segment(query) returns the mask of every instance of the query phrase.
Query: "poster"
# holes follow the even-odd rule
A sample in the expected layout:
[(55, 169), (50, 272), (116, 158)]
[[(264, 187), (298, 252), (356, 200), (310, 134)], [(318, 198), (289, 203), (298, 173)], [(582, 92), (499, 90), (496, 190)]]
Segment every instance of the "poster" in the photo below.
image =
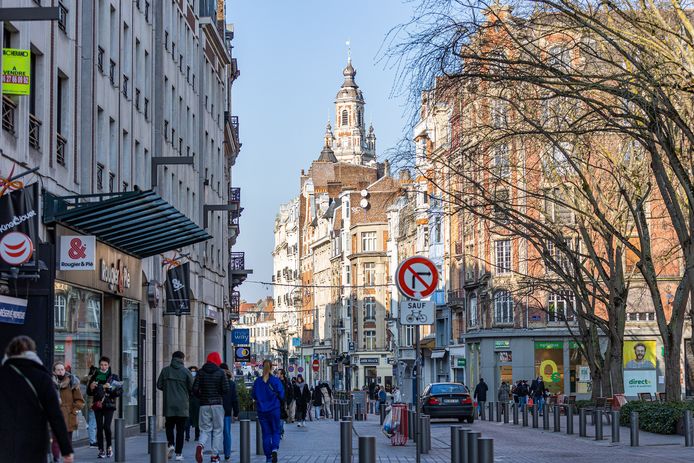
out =
[(31, 54), (30, 50), (3, 48), (2, 71), (2, 94), (26, 95), (30, 95), (30, 81), (31, 59)]
[(35, 251), (39, 244), (38, 182), (25, 187), (9, 192), (0, 198), (0, 270), (8, 270), (12, 267), (19, 267), (23, 269), (38, 269), (38, 257)]
[(563, 350), (563, 341), (540, 341), (535, 343), (535, 364), (537, 375), (542, 377), (546, 387), (551, 394), (563, 393), (564, 379)]
[(167, 271), (167, 278), (165, 286), (166, 290), (166, 314), (172, 314), (179, 315), (190, 314), (191, 310), (190, 303), (190, 280), (189, 263), (187, 262)]
[(635, 340), (624, 342), (623, 362), (624, 370), (624, 388), (626, 397), (632, 397), (636, 396), (640, 393), (646, 393), (655, 394), (657, 391), (657, 374), (656, 341), (652, 340)]

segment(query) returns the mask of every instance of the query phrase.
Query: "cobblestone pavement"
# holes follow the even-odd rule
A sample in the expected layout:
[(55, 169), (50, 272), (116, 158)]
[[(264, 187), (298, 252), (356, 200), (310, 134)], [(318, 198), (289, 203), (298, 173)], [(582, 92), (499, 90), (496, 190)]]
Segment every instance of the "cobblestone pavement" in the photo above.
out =
[[(552, 463), (568, 461), (575, 463), (599, 462), (620, 463), (650, 463), (655, 462), (694, 463), (694, 448), (684, 448), (682, 436), (662, 436), (641, 432), (641, 447), (633, 448), (629, 446), (629, 429), (621, 428), (621, 443), (611, 444), (610, 425), (604, 425), (604, 440), (597, 442), (592, 437), (580, 438), (576, 435), (566, 435), (563, 426), (561, 433), (556, 433), (540, 429), (477, 420), (474, 424), (465, 426), (482, 432), (482, 436), (494, 438), (495, 462), (532, 463)], [(293, 424), (286, 425), (285, 437), (281, 443), (279, 455), (280, 462), (305, 463), (339, 462), (339, 423), (329, 420), (323, 420), (316, 422), (307, 422), (306, 427), (300, 428)], [(380, 463), (415, 463), (415, 448), (412, 442), (402, 447), (393, 447), (380, 430), (377, 416), (371, 415), (366, 422), (354, 422), (353, 445), (354, 462), (358, 461), (358, 436), (375, 436), (377, 443), (377, 456)], [(450, 426), (459, 426), (456, 421), (436, 420), (432, 424), (432, 449), (430, 453), (422, 456), (422, 463), (450, 463)], [(148, 463), (146, 434), (126, 439), (126, 461), (130, 463)], [(76, 462), (97, 461), (95, 449), (81, 448), (76, 451)], [(232, 462), (239, 463), (239, 426), (236, 422), (233, 426), (233, 443)], [(255, 423), (251, 424), (252, 463), (264, 463), (264, 456), (255, 456)], [(193, 462), (194, 444), (190, 442), (184, 446), (185, 461)], [(589, 426), (589, 436), (593, 436), (593, 427)], [(163, 439), (164, 434), (162, 430), (158, 436)], [(574, 429), (578, 431), (577, 420)]]

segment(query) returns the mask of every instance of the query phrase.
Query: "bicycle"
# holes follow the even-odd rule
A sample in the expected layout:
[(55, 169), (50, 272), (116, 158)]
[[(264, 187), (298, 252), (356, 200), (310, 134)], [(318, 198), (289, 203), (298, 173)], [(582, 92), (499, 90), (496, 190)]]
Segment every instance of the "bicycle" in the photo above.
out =
[(420, 311), (422, 310), (417, 310), (419, 311), (413, 311), (408, 315), (407, 315), (406, 319), (408, 323), (411, 323), (415, 321), (422, 323), (426, 323), (427, 321), (427, 316)]

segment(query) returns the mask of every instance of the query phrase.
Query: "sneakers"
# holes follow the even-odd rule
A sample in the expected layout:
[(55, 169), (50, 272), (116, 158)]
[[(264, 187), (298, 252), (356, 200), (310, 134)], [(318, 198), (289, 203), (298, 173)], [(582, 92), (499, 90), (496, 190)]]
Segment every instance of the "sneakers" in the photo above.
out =
[(204, 451), (203, 445), (199, 444), (197, 444), (195, 454), (195, 461), (198, 463), (202, 463), (203, 459), (203, 449)]
[(106, 455), (104, 451), (102, 450), (100, 450), (97, 457), (99, 459), (105, 459), (106, 457)]
[(302, 427), (302, 426), (301, 422), (298, 422), (297, 425), (297, 427)]
[(181, 454), (176, 454), (175, 459), (175, 461), (183, 461), (184, 459), (183, 455)]
[(90, 442), (89, 444), (89, 448), (98, 448), (98, 444), (95, 442)]
[(278, 461), (278, 457), (277, 450), (273, 450), (271, 455), (271, 459), (272, 463), (277, 463)]
[(169, 460), (173, 458), (175, 450), (175, 448), (173, 445), (169, 445), (168, 450), (168, 458)]
[(210, 462), (213, 463), (217, 463), (221, 460), (220, 459), (219, 455), (214, 455), (210, 457)]
[(106, 456), (107, 458), (111, 458), (113, 455), (112, 448), (110, 447), (107, 448)]

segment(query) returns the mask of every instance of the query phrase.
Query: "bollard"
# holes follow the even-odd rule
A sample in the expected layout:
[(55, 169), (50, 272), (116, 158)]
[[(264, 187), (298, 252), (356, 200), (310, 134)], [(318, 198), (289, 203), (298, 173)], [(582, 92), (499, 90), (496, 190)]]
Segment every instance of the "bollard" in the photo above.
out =
[(502, 403), (503, 413), (504, 416), (503, 419), (504, 424), (508, 424), (509, 422), (509, 403), (507, 402), (503, 404)]
[(460, 427), (456, 426), (451, 426), (450, 430), (451, 434), (451, 463), (459, 463), (460, 457), (460, 436), (459, 432)]
[(554, 427), (553, 432), (561, 432), (561, 421), (560, 423), (561, 416), (560, 407), (559, 405), (555, 405), (553, 409), (554, 415)]
[(333, 421), (339, 421), (339, 406), (337, 402), (333, 402), (331, 406), (332, 408)]
[(596, 409), (594, 418), (595, 426), (595, 440), (603, 440), (603, 421), (602, 412), (597, 410)]
[(525, 404), (522, 409), (522, 425), (523, 427), (527, 427), (528, 425), (528, 408), (529, 408), (527, 404)]
[(534, 403), (532, 410), (532, 428), (538, 428), (539, 418), (539, 411), (538, 406)]
[(684, 430), (685, 443), (685, 447), (690, 447), (694, 446), (694, 429), (692, 421), (692, 414), (691, 410), (685, 410), (683, 418)]
[(114, 443), (114, 462), (121, 462), (125, 461), (125, 420), (121, 418), (116, 418), (114, 425), (115, 436)]
[(360, 436), (358, 441), (359, 463), (376, 463), (376, 438), (372, 436)]
[(415, 413), (411, 410), (407, 410), (408, 424), (407, 432), (409, 441), (414, 439)]
[(424, 433), (425, 444), (427, 452), (428, 453), (430, 452), (432, 447), (431, 442), (431, 423), (430, 416), (426, 415), (424, 415)]
[(573, 418), (573, 410), (572, 405), (567, 405), (566, 412), (566, 431), (567, 435), (573, 435), (574, 433)]
[(240, 420), (240, 444), (239, 442), (240, 450), (240, 463), (250, 463), (251, 459), (250, 442), (250, 420)]
[(612, 425), (611, 433), (612, 441), (613, 443), (620, 442), (620, 411), (612, 411), (611, 414), (612, 422), (611, 427)]
[(168, 445), (166, 441), (153, 441), (151, 444), (150, 463), (166, 463), (168, 459)]
[(256, 455), (264, 455), (263, 445), (262, 438), (262, 430), (258, 419), (256, 419), (255, 422), (255, 439)]
[(478, 457), (479, 453), (478, 442), (477, 442), (481, 435), (481, 432), (471, 431), (467, 434), (468, 442), (468, 463), (479, 463)]
[(494, 403), (492, 402), (488, 402), (488, 420), (491, 421), (489, 422), (494, 421)]
[(584, 408), (580, 408), (582, 409), (579, 409), (579, 436), (582, 437), (586, 437), (587, 435), (587, 426), (586, 421), (587, 423), (586, 411)]
[(501, 422), (501, 416), (502, 404), (498, 402), (495, 402), (495, 408), (496, 422)]
[(512, 405), (513, 413), (513, 423), (514, 425), (518, 425), (519, 424), (518, 413), (518, 403), (513, 402), (515, 403)]
[(386, 412), (386, 405), (383, 403), (379, 404), (380, 426), (381, 425), (382, 426), (385, 420)]
[(360, 421), (361, 419), (361, 404), (356, 404), (356, 411), (354, 416), (354, 420), (356, 421)]
[(468, 455), (468, 435), (471, 430), (464, 428), (459, 428), (457, 429), (460, 448), (459, 457), (458, 463), (468, 463), (469, 460)]
[(478, 444), (478, 463), (494, 463), (493, 448), (493, 438), (482, 438), (480, 437), (477, 442)]
[(340, 422), (340, 463), (352, 463), (352, 422), (350, 421), (344, 420)]
[(147, 418), (148, 424), (147, 428), (148, 434), (148, 454), (152, 453), (151, 452), (151, 444), (156, 438), (156, 416), (148, 416)]
[(543, 415), (542, 414), (543, 420), (543, 430), (549, 431), (550, 427), (550, 407), (549, 407), (545, 404)]
[(428, 452), (426, 446), (425, 428), (426, 426), (425, 419), (425, 415), (420, 415), (417, 421), (419, 433), (418, 434), (420, 453), (423, 454), (427, 454)]
[(486, 414), (485, 407), (482, 403), (478, 403), (478, 405), (480, 417), (481, 420), (486, 420)]
[(639, 417), (638, 412), (631, 412), (630, 417), (630, 445), (633, 447), (639, 447)]

